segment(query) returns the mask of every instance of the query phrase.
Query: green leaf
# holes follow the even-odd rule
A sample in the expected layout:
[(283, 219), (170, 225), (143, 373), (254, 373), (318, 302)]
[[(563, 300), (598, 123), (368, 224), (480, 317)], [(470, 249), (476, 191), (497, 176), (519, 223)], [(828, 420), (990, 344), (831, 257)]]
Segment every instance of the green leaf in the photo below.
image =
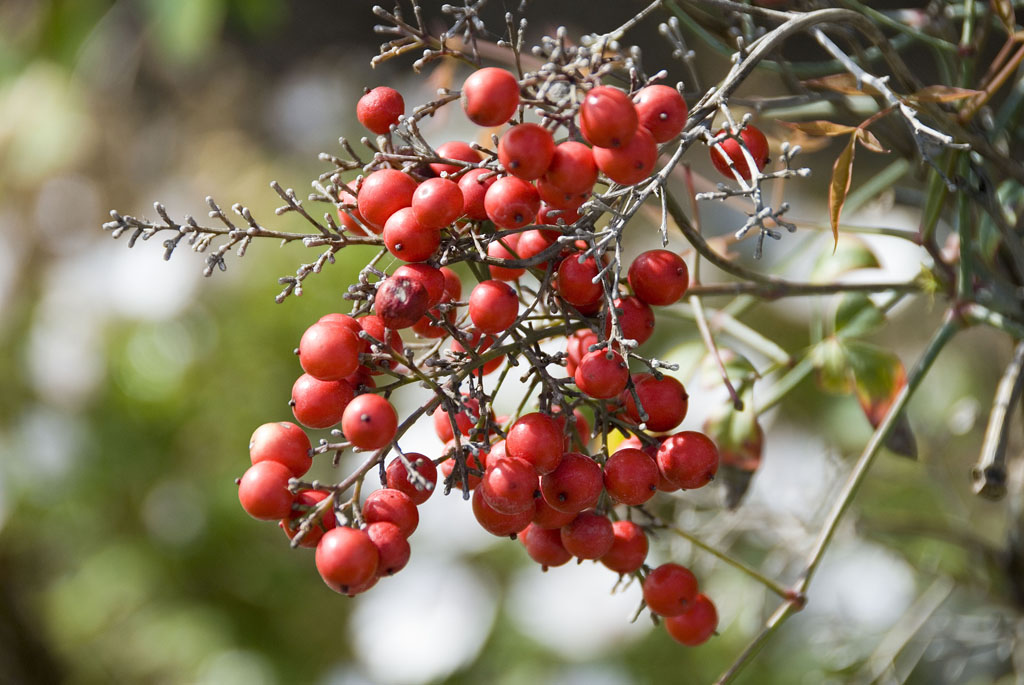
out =
[(811, 282), (822, 283), (834, 281), (838, 276), (860, 269), (879, 268), (880, 264), (872, 249), (859, 237), (847, 235), (843, 235), (838, 237), (834, 252), (830, 254), (821, 254), (811, 273), (810, 278)]
[(817, 371), (817, 380), (819, 385), (824, 391), (836, 394), (845, 394), (850, 392), (852, 388), (850, 373), (849, 355), (843, 341), (835, 337), (830, 337), (823, 340), (812, 349), (812, 361)]
[(714, 440), (719, 450), (720, 464), (718, 476), (724, 484), (726, 505), (729, 509), (734, 509), (740, 504), (748, 489), (751, 481), (759, 467), (763, 456), (764, 433), (753, 411), (754, 404), (749, 392), (743, 397), (745, 409), (741, 411), (734, 410), (731, 405), (725, 404), (705, 421), (703, 431)]
[(865, 293), (844, 293), (840, 299), (834, 321), (834, 330), (846, 337), (852, 338), (867, 335), (879, 329), (885, 322), (885, 315), (871, 300)]
[(854, 134), (834, 164), (832, 177), (829, 188), (829, 197), (828, 201), (831, 225), (836, 248), (838, 247), (839, 227), (839, 218), (849, 190), (852, 176), (852, 169), (854, 158), (856, 137)]
[[(847, 344), (848, 358), (854, 381), (854, 389), (861, 407), (873, 428), (877, 428), (881, 424), (897, 396), (906, 384), (906, 371), (904, 365), (896, 355), (882, 348), (866, 343), (855, 341)], [(916, 442), (906, 417), (902, 415), (885, 444), (891, 451), (910, 458), (917, 458)]]

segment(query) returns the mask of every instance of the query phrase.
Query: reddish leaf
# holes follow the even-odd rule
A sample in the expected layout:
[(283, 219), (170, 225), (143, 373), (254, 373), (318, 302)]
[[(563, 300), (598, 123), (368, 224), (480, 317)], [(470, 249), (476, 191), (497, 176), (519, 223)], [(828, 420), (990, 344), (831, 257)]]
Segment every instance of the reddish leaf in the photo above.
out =
[(871, 132), (862, 128), (858, 128), (855, 134), (856, 139), (865, 147), (870, 150), (877, 153), (887, 153), (889, 152)]
[[(899, 358), (887, 351), (877, 347), (863, 343), (851, 343), (848, 347), (856, 394), (861, 407), (873, 428), (877, 428), (883, 421), (894, 401), (906, 384), (906, 370)], [(905, 414), (902, 413), (884, 445), (895, 453), (911, 458), (916, 458), (917, 454), (916, 442)]]

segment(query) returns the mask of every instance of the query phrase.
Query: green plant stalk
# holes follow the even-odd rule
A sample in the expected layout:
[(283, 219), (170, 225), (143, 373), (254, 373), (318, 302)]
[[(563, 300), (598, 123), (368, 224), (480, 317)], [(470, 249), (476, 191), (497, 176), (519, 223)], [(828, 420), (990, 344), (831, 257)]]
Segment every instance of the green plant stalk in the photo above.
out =
[(849, 508), (858, 490), (881, 448), (896, 425), (896, 420), (944, 346), (964, 323), (951, 309), (907, 378), (907, 382), (889, 409), (885, 418), (872, 435), (829, 514), (810, 555), (806, 570), (793, 589), (786, 594), (787, 600), (776, 609), (761, 631), (720, 678), (716, 681), (716, 685), (730, 682), (759, 651), (770, 636), (794, 613), (801, 608), (805, 599), (806, 590), (824, 555), (844, 514)]
[(855, 0), (843, 0), (842, 4), (867, 16), (879, 24), (895, 30), (912, 38), (944, 52), (956, 53), (958, 46), (945, 40), (926, 34), (890, 17), (883, 13)]
[[(959, 192), (957, 196), (957, 228), (960, 244), (960, 255), (957, 272), (957, 293), (959, 298), (971, 300), (973, 292), (972, 281), (973, 277), (972, 261), (974, 252), (973, 245), (970, 198), (966, 192)], [(969, 159), (965, 156), (961, 156), (959, 163), (959, 174), (965, 179), (969, 173)]]
[[(709, 324), (712, 329), (720, 331), (743, 343), (762, 354), (766, 357), (782, 365), (787, 365), (792, 362), (792, 358), (783, 348), (754, 329), (720, 309), (709, 311)], [(671, 309), (667, 309), (660, 313), (692, 320), (696, 320), (696, 312), (690, 305), (683, 303)]]
[(669, 527), (670, 531), (698, 547), (753, 578), (782, 598), (788, 598), (790, 592), (780, 584), (739, 560), (720, 550), (710, 545), (693, 535), (677, 527)]

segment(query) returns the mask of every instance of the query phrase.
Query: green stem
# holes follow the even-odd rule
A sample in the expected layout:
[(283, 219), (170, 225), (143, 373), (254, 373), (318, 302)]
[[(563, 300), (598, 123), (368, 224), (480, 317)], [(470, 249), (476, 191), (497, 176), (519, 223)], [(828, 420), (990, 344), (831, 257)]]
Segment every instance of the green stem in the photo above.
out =
[(709, 553), (753, 578), (784, 599), (789, 596), (789, 591), (779, 583), (769, 578), (755, 569), (732, 557), (726, 553), (710, 545), (693, 535), (677, 527), (669, 527), (670, 531), (688, 541), (697, 547)]
[[(711, 330), (719, 330), (759, 352), (768, 358), (782, 365), (789, 365), (792, 361), (790, 355), (780, 346), (754, 329), (735, 318), (723, 310), (710, 310), (708, 320)], [(691, 320), (696, 320), (696, 312), (691, 305), (683, 303), (671, 309), (667, 309), (659, 313), (663, 315), (674, 316)]]
[[(959, 192), (957, 196), (957, 228), (961, 247), (957, 273), (957, 293), (960, 298), (969, 299), (972, 294), (972, 257), (973, 251), (970, 246), (974, 245), (972, 234), (971, 205), (972, 199), (967, 192)], [(969, 172), (969, 161), (966, 156), (962, 156), (959, 161), (959, 173), (965, 179)]]

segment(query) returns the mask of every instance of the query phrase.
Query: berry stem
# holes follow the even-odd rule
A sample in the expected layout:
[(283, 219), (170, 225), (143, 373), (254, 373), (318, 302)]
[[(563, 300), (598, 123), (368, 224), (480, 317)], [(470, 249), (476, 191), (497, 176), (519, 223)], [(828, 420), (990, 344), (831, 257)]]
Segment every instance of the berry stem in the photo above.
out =
[(755, 579), (780, 597), (786, 599), (791, 592), (777, 582), (771, 579), (743, 562), (712, 546), (690, 533), (674, 526), (667, 529), (696, 546)]

